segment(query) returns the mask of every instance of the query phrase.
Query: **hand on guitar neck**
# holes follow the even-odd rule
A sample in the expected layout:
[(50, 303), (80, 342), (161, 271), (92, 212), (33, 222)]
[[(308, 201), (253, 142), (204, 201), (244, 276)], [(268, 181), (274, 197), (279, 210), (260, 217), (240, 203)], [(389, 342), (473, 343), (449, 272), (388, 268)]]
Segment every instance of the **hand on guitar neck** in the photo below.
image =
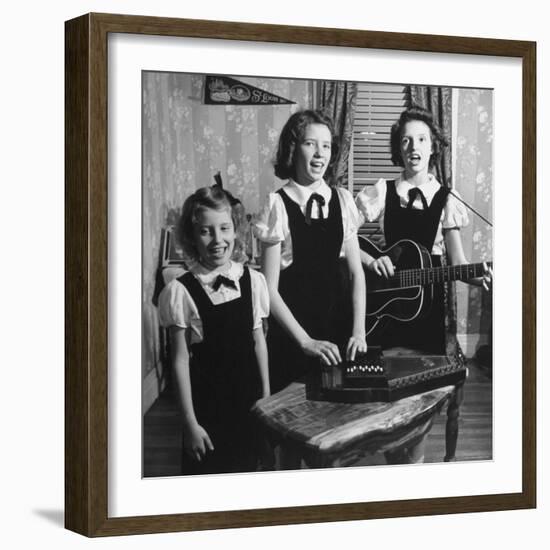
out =
[(467, 282), (475, 285), (482, 286), (483, 290), (489, 291), (492, 287), (493, 272), (491, 267), (488, 262), (482, 262), (483, 270), (483, 275), (480, 277), (468, 280)]

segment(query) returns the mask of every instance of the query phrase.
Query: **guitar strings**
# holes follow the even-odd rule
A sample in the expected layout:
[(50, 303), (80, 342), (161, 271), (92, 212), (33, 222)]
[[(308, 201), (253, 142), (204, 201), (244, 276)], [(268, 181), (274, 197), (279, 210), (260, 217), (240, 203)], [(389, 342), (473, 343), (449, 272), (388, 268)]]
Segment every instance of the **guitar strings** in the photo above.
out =
[[(389, 278), (388, 281), (399, 281), (401, 286), (407, 285), (422, 284), (437, 282), (444, 282), (461, 278), (472, 278), (482, 276), (484, 269), (483, 263), (477, 263), (475, 264), (463, 264), (452, 266), (444, 266), (428, 268), (417, 268), (402, 270), (395, 275)], [(492, 266), (492, 262), (486, 262), (487, 266)]]

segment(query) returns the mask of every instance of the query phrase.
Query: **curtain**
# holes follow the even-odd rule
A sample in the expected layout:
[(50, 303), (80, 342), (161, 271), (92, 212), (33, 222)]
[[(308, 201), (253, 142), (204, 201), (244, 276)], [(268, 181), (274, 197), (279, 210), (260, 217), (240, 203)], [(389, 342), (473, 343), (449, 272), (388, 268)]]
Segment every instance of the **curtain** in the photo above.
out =
[[(434, 168), (436, 177), (440, 183), (448, 188), (452, 188), (452, 145), (451, 141), (452, 131), (452, 88), (428, 86), (415, 86), (410, 86), (411, 103), (429, 110), (432, 114), (435, 122), (439, 127), (449, 142), (449, 146), (443, 149), (439, 161)], [(457, 338), (457, 300), (455, 283), (446, 283), (445, 298), (446, 350), (448, 356), (455, 357), (460, 361), (464, 360)], [(448, 259), (443, 255), (442, 261), (445, 265)]]
[(436, 176), (440, 183), (448, 187), (452, 187), (452, 144), (450, 140), (452, 133), (452, 89), (444, 87), (422, 86), (411, 86), (411, 103), (427, 109), (433, 114), (434, 122), (440, 127), (449, 142), (449, 146), (443, 149), (439, 163), (435, 166)]
[(320, 83), (319, 94), (319, 108), (332, 118), (334, 125), (334, 130), (339, 142), (339, 149), (332, 183), (346, 187), (348, 184), (348, 164), (353, 132), (353, 125), (357, 94), (357, 84), (352, 82), (324, 81)]
[[(456, 137), (455, 151), (456, 161), (453, 177), (453, 185), (467, 202), (474, 205), (481, 215), (489, 219), (492, 217), (494, 179), (493, 174), (493, 90), (460, 89), (455, 91), (457, 108), (456, 125), (453, 132)], [(461, 328), (469, 345), (468, 351), (475, 354), (476, 358), (481, 365), (491, 368), (492, 293), (484, 292), (481, 288), (468, 285), (457, 285), (459, 320), (463, 315), (467, 323)], [(470, 213), (470, 225), (462, 230), (466, 257), (476, 261), (492, 259), (493, 249), (492, 227), (475, 214)]]

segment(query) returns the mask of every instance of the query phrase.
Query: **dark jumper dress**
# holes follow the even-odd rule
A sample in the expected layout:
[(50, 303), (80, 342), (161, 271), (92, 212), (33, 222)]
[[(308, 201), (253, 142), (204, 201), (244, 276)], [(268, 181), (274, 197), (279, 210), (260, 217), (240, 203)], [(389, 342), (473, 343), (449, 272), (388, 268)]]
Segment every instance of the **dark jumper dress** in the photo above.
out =
[[(410, 239), (422, 245), (431, 253), (444, 207), (449, 193), (447, 188), (441, 187), (435, 194), (429, 206), (421, 190), (413, 187), (409, 192), (409, 202), (406, 208), (400, 205), (400, 198), (396, 190), (395, 181), (388, 179), (385, 203), (384, 224), (384, 235), (387, 248), (391, 246), (401, 239)], [(415, 349), (434, 354), (446, 354), (445, 327), (444, 285), (434, 285), (433, 300), (431, 308), (426, 315), (408, 323), (390, 321), (382, 334), (381, 344), (383, 348), (398, 346)], [(441, 256), (431, 254), (432, 266), (441, 266)], [(424, 208), (420, 210), (412, 207), (418, 194), (422, 202)]]
[(208, 433), (214, 447), (214, 452), (208, 452), (201, 462), (194, 461), (183, 452), (182, 461), (182, 474), (221, 473), (255, 471), (257, 462), (255, 427), (249, 409), (260, 396), (261, 390), (259, 373), (254, 348), (251, 280), (249, 269), (245, 267), (240, 283), (241, 297), (225, 303), (214, 305), (196, 278), (189, 271), (178, 279), (188, 290), (197, 307), (203, 326), (203, 342), (191, 345), (190, 373), (193, 404), (197, 421)]
[[(330, 341), (342, 347), (350, 333), (352, 324), (351, 309), (342, 291), (342, 275), (339, 265), (339, 258), (343, 240), (343, 230), (341, 206), (336, 189), (332, 187), (327, 219), (312, 219), (310, 224), (306, 224), (306, 219), (298, 204), (291, 200), (282, 188), (278, 192), (282, 199), (288, 216), (293, 252), (292, 264), (280, 272), (279, 285), (279, 293), (297, 321), (312, 338)], [(286, 387), (289, 383), (302, 377), (310, 367), (315, 368), (319, 361), (305, 356), (295, 342), (271, 316), (267, 338), (269, 356), (271, 389), (274, 393)]]

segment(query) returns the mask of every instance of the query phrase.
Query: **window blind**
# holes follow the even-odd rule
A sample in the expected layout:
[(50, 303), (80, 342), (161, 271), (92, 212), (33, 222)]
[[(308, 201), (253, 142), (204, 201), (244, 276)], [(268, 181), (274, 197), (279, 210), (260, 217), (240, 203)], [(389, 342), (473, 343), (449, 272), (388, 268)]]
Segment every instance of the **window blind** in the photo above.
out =
[[(404, 85), (398, 85), (363, 83), (358, 83), (358, 88), (353, 129), (352, 152), (350, 156), (350, 189), (354, 196), (366, 186), (373, 186), (380, 178), (395, 179), (402, 169), (393, 165), (391, 161), (390, 138), (391, 127), (398, 118), (400, 114), (410, 104), (410, 94), (409, 87)], [(368, 236), (374, 235), (378, 227), (376, 223), (371, 224), (367, 223), (360, 230), (360, 234)]]

